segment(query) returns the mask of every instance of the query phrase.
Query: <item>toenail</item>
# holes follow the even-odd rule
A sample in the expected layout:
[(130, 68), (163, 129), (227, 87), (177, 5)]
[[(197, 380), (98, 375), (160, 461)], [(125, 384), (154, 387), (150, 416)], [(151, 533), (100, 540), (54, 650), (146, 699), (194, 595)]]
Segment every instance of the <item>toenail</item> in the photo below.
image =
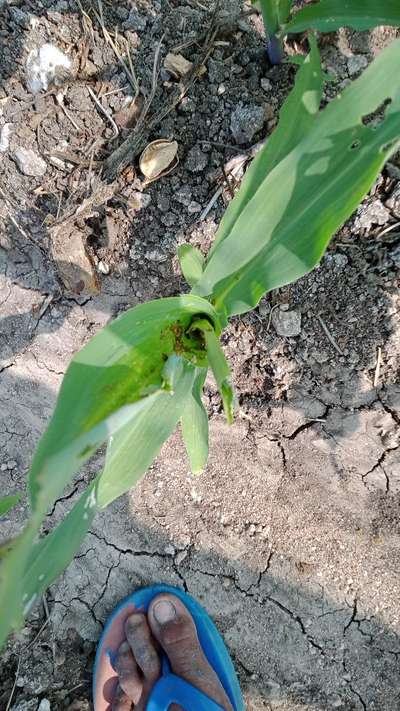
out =
[(124, 654), (131, 650), (129, 643), (125, 641), (120, 645), (119, 652)]
[(174, 606), (170, 601), (166, 600), (161, 600), (155, 604), (153, 610), (154, 616), (156, 620), (160, 625), (164, 625), (169, 622), (173, 620), (176, 616), (176, 610)]

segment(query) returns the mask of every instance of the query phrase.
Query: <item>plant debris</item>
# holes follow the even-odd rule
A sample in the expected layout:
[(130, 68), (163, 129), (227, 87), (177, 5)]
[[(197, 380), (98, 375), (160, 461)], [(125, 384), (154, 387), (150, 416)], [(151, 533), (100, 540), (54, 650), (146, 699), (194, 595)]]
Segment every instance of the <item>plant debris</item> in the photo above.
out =
[(177, 165), (179, 161), (177, 156), (178, 146), (177, 142), (164, 139), (157, 139), (149, 144), (142, 153), (139, 162), (141, 171), (145, 177), (147, 183), (158, 179), (170, 173)]
[(165, 58), (164, 62), (164, 66), (165, 70), (169, 72), (174, 78), (179, 79), (187, 74), (193, 67), (193, 63), (187, 60), (182, 54), (178, 54), (168, 53)]

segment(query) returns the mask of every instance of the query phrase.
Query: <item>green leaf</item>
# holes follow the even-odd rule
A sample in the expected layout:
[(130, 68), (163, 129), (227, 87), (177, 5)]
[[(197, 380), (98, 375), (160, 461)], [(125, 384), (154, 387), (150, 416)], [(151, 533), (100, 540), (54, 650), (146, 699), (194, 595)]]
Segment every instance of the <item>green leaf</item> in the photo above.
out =
[[(388, 157), (399, 145), (400, 133), (400, 97), (396, 67), (400, 67), (400, 41), (396, 41), (383, 51), (364, 73), (322, 111), (315, 120), (313, 127), (293, 149), (267, 176), (239, 216), (227, 237), (219, 243), (194, 290), (197, 294), (211, 296), (217, 308), (225, 307), (228, 315), (242, 313), (254, 307), (267, 291), (295, 281), (309, 271), (318, 263), (334, 233), (349, 217), (373, 184)], [(365, 125), (369, 116), (390, 99), (391, 105), (378, 126)], [(307, 92), (303, 98), (303, 103), (308, 101)]]
[(295, 33), (313, 29), (323, 32), (331, 32), (345, 26), (360, 30), (365, 30), (380, 25), (400, 26), (400, 4), (398, 0), (320, 0), (319, 3), (308, 5), (294, 15), (291, 21), (283, 27), (283, 33)]
[(201, 332), (205, 341), (207, 351), (208, 361), (216, 381), (221, 396), (226, 417), (229, 424), (232, 424), (234, 413), (234, 394), (231, 382), (231, 372), (223, 352), (218, 338), (212, 326), (208, 320), (204, 320), (195, 321), (191, 327), (192, 332)]
[(36, 451), (30, 474), (30, 492), (33, 509), (39, 511), (44, 515), (50, 505), (61, 493), (74, 474), (101, 444), (133, 418), (140, 410), (149, 406), (144, 400), (160, 389), (163, 379), (162, 375), (166, 360), (173, 352), (201, 365), (205, 355), (202, 345), (185, 334), (195, 315), (206, 314), (217, 325), (217, 316), (212, 306), (204, 300), (190, 295), (146, 303), (128, 311), (96, 335), (73, 359), (64, 378), (53, 417)]
[(215, 253), (218, 246), (229, 234), (246, 206), (254, 196), (268, 175), (281, 160), (295, 147), (311, 128), (318, 113), (322, 94), (322, 77), (320, 57), (315, 38), (311, 36), (310, 41), (311, 49), (297, 73), (294, 87), (282, 107), (278, 126), (266, 143), (255, 158), (247, 171), (239, 191), (228, 207), (220, 224), (214, 244), (210, 252), (210, 256)]
[(0, 615), (0, 649), (11, 630), (19, 628), (24, 617), (53, 580), (62, 573), (74, 556), (97, 511), (96, 496), (96, 479), (88, 488), (62, 522), (48, 535), (37, 541), (37, 521), (32, 520), (23, 533), (17, 540), (0, 568), (0, 609), (8, 613)]
[(162, 445), (174, 431), (183, 412), (194, 382), (195, 368), (180, 358), (172, 356), (168, 365), (168, 389), (160, 390), (152, 399), (148, 398), (148, 406), (143, 409), (140, 414), (111, 437), (107, 451), (105, 467), (98, 483), (97, 499), (100, 507), (105, 507), (116, 498), (131, 488), (140, 479), (156, 457)]
[(34, 603), (45, 591), (50, 584), (62, 573), (72, 560), (88, 530), (98, 510), (96, 490), (98, 482), (98, 477), (85, 491), (71, 510), (59, 524), (46, 536), (41, 538), (31, 549), (22, 582), (23, 603), (24, 607), (23, 612), (25, 616)]
[(278, 0), (278, 12), (279, 24), (282, 25), (286, 23), (289, 17), (290, 11), (294, 0)]
[(201, 276), (203, 271), (204, 261), (204, 257), (202, 253), (190, 244), (183, 244), (178, 249), (178, 256), (182, 273), (186, 281), (190, 286), (194, 286)]
[(181, 418), (182, 435), (191, 466), (191, 471), (195, 474), (200, 473), (206, 465), (208, 457), (208, 416), (201, 397), (205, 380), (208, 370), (204, 368), (197, 371), (191, 394), (187, 402)]
[(10, 495), (0, 498), (0, 516), (4, 515), (17, 504), (22, 495), (22, 492), (18, 492), (15, 494)]

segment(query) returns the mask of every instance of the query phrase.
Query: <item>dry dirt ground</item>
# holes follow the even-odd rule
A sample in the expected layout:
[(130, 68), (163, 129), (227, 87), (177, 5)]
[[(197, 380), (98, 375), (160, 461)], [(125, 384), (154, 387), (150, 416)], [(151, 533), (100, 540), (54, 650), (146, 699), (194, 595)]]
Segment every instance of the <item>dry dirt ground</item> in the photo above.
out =
[[(211, 419), (211, 451), (208, 469), (198, 478), (191, 477), (179, 433), (173, 437), (139, 487), (98, 516), (78, 555), (4, 652), (0, 675), (0, 708), (17, 710), (90, 709), (91, 668), (95, 645), (107, 615), (121, 598), (136, 587), (162, 581), (185, 588), (205, 605), (224, 635), (239, 673), (248, 709), (278, 711), (397, 711), (400, 707), (400, 580), (399, 507), (400, 341), (398, 276), (400, 263), (400, 173), (395, 156), (360, 209), (336, 237), (319, 268), (293, 286), (272, 293), (253, 313), (234, 320), (224, 336), (224, 347), (232, 367), (240, 406), (234, 426), (226, 427), (213, 381), (208, 382), (205, 395)], [(145, 187), (141, 173), (126, 169), (112, 197), (76, 216), (76, 208), (97, 191), (98, 161), (108, 156), (128, 133), (123, 127), (115, 139), (112, 125), (88, 91), (89, 86), (114, 118), (133, 89), (94, 12), (98, 2), (67, 0), (1, 0), (0, 5), (0, 132), (11, 123), (9, 146), (0, 153), (0, 437), (1, 495), (23, 487), (34, 447), (44, 429), (69, 359), (99, 328), (128, 307), (150, 298), (176, 294), (184, 287), (175, 258), (177, 245), (187, 240), (207, 251), (224, 209), (225, 190), (210, 208), (210, 201), (220, 186), (221, 167), (271, 132), (295, 72), (289, 65), (271, 69), (265, 60), (260, 21), (234, 3), (226, 3), (231, 18), (214, 38), (205, 72), (145, 140), (161, 137), (178, 141), (179, 165), (167, 176)], [(205, 35), (214, 17), (212, 3), (146, 0), (103, 2), (103, 22), (123, 52), (126, 39), (142, 93), (151, 93), (153, 58), (162, 37), (159, 56), (161, 67), (167, 51), (179, 51), (192, 63), (201, 60)], [(350, 80), (395, 34), (382, 28), (369, 34), (341, 32), (320, 42), (324, 61), (334, 80), (327, 88), (326, 100)], [(26, 63), (29, 51), (50, 41), (72, 59), (72, 76), (57, 77), (58, 86), (34, 95), (27, 88)], [(65, 514), (102, 462), (99, 454), (49, 513), (46, 531)], [(41, 176), (23, 175), (15, 155), (20, 148), (31, 148), (46, 162)], [(163, 68), (156, 81), (151, 114), (168, 101), (177, 83)], [(275, 330), (281, 304), (297, 314), (298, 336), (285, 338)], [(28, 513), (25, 499), (1, 525), (2, 538), (17, 533)]]

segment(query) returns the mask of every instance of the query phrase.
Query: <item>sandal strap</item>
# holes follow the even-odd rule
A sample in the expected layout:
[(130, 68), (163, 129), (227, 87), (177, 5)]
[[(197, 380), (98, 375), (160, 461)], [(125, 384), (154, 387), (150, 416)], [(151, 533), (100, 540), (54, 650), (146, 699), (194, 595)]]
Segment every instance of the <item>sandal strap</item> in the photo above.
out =
[(223, 707), (218, 704), (205, 694), (181, 678), (171, 673), (162, 676), (154, 686), (150, 696), (146, 707), (146, 711), (167, 711), (173, 703), (180, 705), (186, 711), (226, 711)]

